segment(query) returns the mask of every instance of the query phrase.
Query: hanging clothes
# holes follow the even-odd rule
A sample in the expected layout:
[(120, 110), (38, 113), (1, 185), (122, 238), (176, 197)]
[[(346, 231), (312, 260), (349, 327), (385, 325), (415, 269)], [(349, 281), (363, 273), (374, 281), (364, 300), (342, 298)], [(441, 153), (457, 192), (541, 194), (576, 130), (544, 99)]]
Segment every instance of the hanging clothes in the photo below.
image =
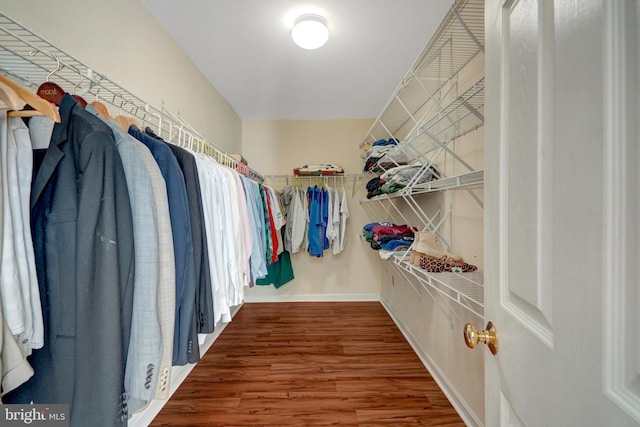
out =
[(2, 399), (6, 403), (69, 403), (71, 407), (71, 426), (103, 426), (126, 425), (127, 415), (124, 397), (124, 369), (130, 336), (134, 270), (133, 255), (133, 231), (131, 211), (125, 176), (110, 128), (100, 120), (80, 108), (67, 93), (60, 104), (61, 123), (55, 124), (49, 148), (43, 153), (36, 153), (34, 165), (35, 175), (31, 188), (32, 233), (44, 323), (45, 347), (33, 351), (30, 360), (35, 372), (32, 378)]
[[(0, 375), (0, 396), (5, 394), (19, 387), (31, 378), (34, 373), (33, 369), (26, 358), (26, 351), (32, 349), (33, 343), (31, 339), (31, 345), (20, 346), (10, 329), (2, 308), (7, 298), (3, 296), (0, 306), (0, 319), (2, 330), (0, 334)], [(3, 262), (0, 280), (4, 280), (5, 273), (4, 256), (7, 251), (7, 241), (13, 239), (6, 233), (12, 233), (16, 230), (7, 227), (5, 220), (7, 216), (11, 217), (14, 212), (11, 208), (7, 193), (9, 192), (8, 173), (9, 163), (12, 159), (17, 162), (19, 158), (8, 155), (9, 140), (11, 133), (9, 122), (17, 119), (8, 119), (5, 111), (0, 111), (0, 141), (2, 152), (1, 163), (0, 167), (2, 171), (0, 175), (0, 201), (2, 205), (0, 212), (0, 222), (3, 226), (0, 230), (0, 235), (3, 239)], [(37, 303), (40, 307), (39, 289), (36, 281), (35, 288), (38, 293), (38, 298), (30, 303)], [(28, 160), (21, 167), (25, 168), (31, 168), (31, 155)], [(33, 245), (29, 237), (25, 242), (25, 246)], [(25, 224), (27, 229), (30, 229), (28, 215)], [(26, 333), (22, 336), (17, 338), (29, 339)], [(28, 213), (29, 198), (27, 194), (26, 200)], [(34, 257), (32, 248), (30, 254), (24, 255)], [(26, 309), (31, 311), (34, 307), (29, 305)], [(36, 317), (38, 313), (32, 313), (32, 318)], [(20, 121), (17, 126), (25, 127)], [(24, 237), (18, 233), (17, 238)], [(6, 284), (2, 284), (3, 292)], [(27, 182), (27, 189), (31, 186)], [(22, 300), (16, 300), (22, 304)], [(18, 168), (21, 166), (15, 163)]]
[[(333, 243), (333, 254), (339, 254), (344, 250), (347, 224), (347, 219), (351, 213), (349, 211), (346, 192), (344, 188), (339, 188), (337, 199), (339, 199), (339, 205), (337, 215), (336, 217), (339, 219), (338, 226), (338, 234), (336, 238)], [(333, 214), (336, 214), (335, 210)]]
[(162, 342), (160, 363), (156, 372), (159, 377), (156, 383), (154, 394), (154, 399), (165, 399), (169, 397), (170, 385), (170, 373), (173, 357), (173, 352), (175, 317), (176, 287), (175, 262), (171, 223), (166, 185), (159, 167), (150, 151), (145, 145), (134, 139), (137, 143), (136, 146), (143, 161), (146, 170), (149, 175), (154, 199), (155, 216), (158, 228), (158, 276), (156, 305), (160, 325)]
[(229, 167), (229, 170), (235, 182), (235, 192), (240, 212), (237, 218), (240, 229), (242, 247), (239, 260), (240, 266), (239, 270), (242, 288), (241, 299), (240, 304), (244, 299), (244, 287), (250, 286), (251, 282), (251, 273), (250, 260), (254, 238), (251, 227), (246, 193), (239, 173)]
[(211, 279), (214, 310), (214, 324), (231, 321), (230, 310), (230, 290), (238, 286), (238, 279), (234, 229), (232, 215), (231, 198), (227, 184), (227, 176), (222, 169), (218, 167), (206, 156), (199, 154), (196, 158), (203, 197), (203, 206), (206, 230), (209, 246), (209, 259), (212, 275)]
[(147, 146), (156, 160), (165, 180), (168, 197), (172, 234), (174, 247), (176, 282), (175, 324), (174, 329), (173, 364), (180, 365), (197, 362), (200, 358), (198, 345), (195, 309), (196, 282), (195, 275), (195, 263), (188, 200), (185, 181), (177, 161), (170, 148), (165, 144), (151, 137), (132, 125), (128, 133)]
[(273, 284), (276, 289), (293, 280), (294, 276), (289, 251), (283, 251), (276, 262), (267, 265), (268, 273), (266, 277), (256, 280), (256, 285), (269, 285)]
[(286, 206), (286, 229), (284, 235), (285, 248), (292, 254), (298, 253), (301, 249), (316, 257), (322, 257), (325, 250), (331, 248), (334, 255), (341, 253), (345, 246), (346, 226), (349, 215), (348, 198), (344, 187), (332, 187), (326, 184), (322, 187), (309, 187), (305, 190), (289, 185), (285, 186), (282, 191), (282, 197)]
[(41, 305), (35, 263), (35, 258), (30, 228), (29, 190), (32, 177), (33, 159), (30, 139), (27, 128), (20, 118), (7, 118), (6, 111), (2, 111), (0, 127), (0, 165), (2, 173), (2, 203), (6, 212), (2, 222), (3, 250), (1, 255), (0, 282), (0, 294), (6, 324), (20, 346), (25, 357), (31, 354), (32, 350), (42, 348), (44, 344), (44, 330)]
[[(134, 247), (134, 261), (135, 269), (131, 335), (125, 370), (125, 388), (128, 398), (128, 412), (133, 413), (153, 398), (158, 378), (157, 370), (160, 364), (162, 352), (162, 338), (156, 302), (157, 298), (159, 273), (158, 228), (155, 212), (155, 202), (150, 177), (137, 147), (140, 143), (124, 131), (114, 122), (104, 122), (111, 128), (119, 155), (122, 162), (132, 211)], [(100, 119), (98, 111), (89, 105), (84, 109)]]
[(275, 253), (272, 257), (272, 262), (277, 262), (279, 256), (284, 250), (284, 243), (282, 233), (280, 232), (282, 228), (286, 223), (282, 209), (279, 196), (275, 190), (271, 187), (265, 186), (268, 195), (269, 211), (272, 218), (272, 222), (273, 226), (272, 231), (272, 237), (277, 244), (276, 245)]
[(196, 288), (196, 308), (197, 332), (203, 334), (213, 332), (214, 326), (213, 317), (213, 301), (211, 293), (210, 272), (210, 267), (208, 259), (208, 249), (206, 235), (202, 233), (204, 217), (201, 190), (196, 161), (192, 153), (183, 148), (172, 144), (168, 144), (148, 127), (145, 127), (145, 133), (159, 141), (164, 142), (172, 151), (184, 176), (189, 211), (195, 267), (194, 265)]
[(308, 191), (309, 197), (309, 225), (308, 230), (309, 254), (316, 257), (322, 257), (325, 249), (328, 249), (329, 243), (326, 234), (328, 219), (328, 196), (326, 190), (316, 187), (309, 187)]
[(267, 264), (274, 262), (277, 258), (277, 238), (275, 238), (275, 227), (271, 210), (271, 206), (269, 202), (267, 187), (261, 184), (259, 186), (262, 199), (263, 208), (265, 224), (265, 236), (267, 245), (266, 246), (267, 249), (266, 254)]
[(251, 246), (250, 262), (251, 280), (250, 284), (255, 283), (255, 280), (266, 276), (268, 272), (266, 262), (266, 240), (264, 236), (264, 211), (261, 203), (262, 201), (259, 191), (258, 184), (244, 176), (241, 177), (244, 188), (249, 215), (249, 220), (253, 237), (253, 242)]

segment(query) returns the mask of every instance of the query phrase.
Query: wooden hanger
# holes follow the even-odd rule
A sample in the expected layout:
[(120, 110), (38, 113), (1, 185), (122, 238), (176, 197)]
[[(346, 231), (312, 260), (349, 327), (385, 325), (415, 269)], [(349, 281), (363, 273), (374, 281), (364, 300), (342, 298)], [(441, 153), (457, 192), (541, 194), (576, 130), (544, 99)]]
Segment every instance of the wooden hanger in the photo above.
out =
[(98, 87), (95, 95), (95, 99), (90, 105), (95, 108), (99, 115), (101, 117), (105, 120), (109, 120), (111, 118), (109, 112), (107, 108), (103, 103), (99, 101), (99, 94), (101, 87), (101, 79), (99, 79), (98, 82)]
[(25, 103), (18, 95), (13, 89), (4, 83), (0, 82), (0, 99), (5, 105), (9, 110), (20, 110), (24, 107)]
[(141, 128), (140, 127), (137, 121), (133, 118), (121, 115), (117, 116), (114, 119), (118, 125), (126, 132), (128, 132), (129, 128), (131, 125), (135, 125), (136, 127)]
[(56, 83), (47, 81), (38, 86), (37, 95), (43, 99), (50, 102), (57, 106), (60, 106), (63, 97), (66, 92)]
[(35, 110), (28, 110), (14, 111), (9, 113), (9, 116), (16, 117), (27, 117), (37, 115), (43, 115), (49, 118), (55, 122), (59, 123), (61, 120), (58, 110), (49, 102), (43, 99), (37, 95), (29, 91), (0, 74), (0, 81), (13, 90), (18, 96)]
[(101, 102), (96, 100), (96, 101), (91, 102), (91, 106), (93, 106), (101, 117), (106, 120), (110, 120), (110, 116), (107, 107), (102, 103)]
[(86, 100), (80, 96), (75, 94), (71, 95), (71, 96), (84, 110), (88, 104)]
[[(37, 95), (46, 100), (52, 103), (57, 106), (60, 106), (64, 95), (66, 92), (58, 84), (49, 81), (50, 77), (60, 70), (62, 68), (61, 64), (59, 60), (56, 56), (51, 54), (47, 50), (42, 52), (49, 55), (47, 56), (53, 56), (56, 62), (56, 69), (50, 72), (46, 77), (46, 81), (39, 86), (37, 91)], [(34, 55), (38, 53), (38, 51), (35, 51), (29, 55)]]

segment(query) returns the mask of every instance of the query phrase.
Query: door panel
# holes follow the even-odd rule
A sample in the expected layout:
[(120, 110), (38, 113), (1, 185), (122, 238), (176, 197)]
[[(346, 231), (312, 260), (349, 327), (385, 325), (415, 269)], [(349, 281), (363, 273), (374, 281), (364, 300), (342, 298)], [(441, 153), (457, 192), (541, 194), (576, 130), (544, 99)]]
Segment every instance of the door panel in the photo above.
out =
[(629, 2), (628, 4), (608, 5), (609, 15), (606, 44), (611, 47), (605, 62), (607, 93), (605, 100), (608, 114), (605, 119), (606, 135), (604, 156), (606, 204), (608, 208), (605, 215), (605, 230), (606, 236), (604, 256), (605, 265), (604, 296), (605, 339), (604, 376), (605, 392), (615, 403), (640, 422), (640, 314), (637, 309), (640, 305), (637, 268), (640, 264), (640, 209), (638, 195), (640, 191), (640, 174), (637, 169), (640, 164), (640, 151), (638, 143), (640, 121), (639, 114), (640, 85), (638, 81), (640, 38), (637, 25), (640, 20), (640, 7)]
[(500, 427), (525, 427), (525, 425), (515, 412), (511, 406), (509, 400), (501, 392), (500, 397)]
[(640, 172), (638, 94), (638, 25), (639, 21), (637, 0), (486, 0), (485, 7), (486, 74), (485, 179), (485, 320), (495, 323), (500, 341), (500, 352), (494, 357), (485, 349), (485, 426), (630, 426), (640, 424), (640, 294), (636, 269), (640, 262)]
[[(549, 346), (552, 346), (552, 316), (551, 281), (545, 279), (548, 275), (552, 240), (544, 237), (549, 234), (552, 226), (548, 212), (549, 198), (546, 190), (553, 173), (548, 157), (552, 140), (547, 130), (552, 118), (552, 91), (542, 90), (552, 83), (548, 70), (553, 66), (547, 62), (553, 58), (547, 54), (549, 37), (542, 30), (554, 27), (548, 24), (550, 3), (533, 0), (516, 0), (504, 6), (502, 43), (504, 60), (502, 90), (503, 94), (503, 119), (500, 130), (507, 144), (501, 144), (501, 157), (505, 160), (499, 165), (503, 192), (500, 197), (502, 207), (501, 256), (504, 260), (500, 283), (505, 288), (501, 291), (502, 303), (512, 316)], [(525, 246), (520, 242), (531, 242)]]

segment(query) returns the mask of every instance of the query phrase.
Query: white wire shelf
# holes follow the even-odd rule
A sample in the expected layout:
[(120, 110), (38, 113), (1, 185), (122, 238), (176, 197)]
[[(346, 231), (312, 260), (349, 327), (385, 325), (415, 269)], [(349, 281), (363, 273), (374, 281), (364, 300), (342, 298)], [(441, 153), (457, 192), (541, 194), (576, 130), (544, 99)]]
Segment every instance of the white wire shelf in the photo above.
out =
[(484, 45), (484, 0), (458, 0), (454, 4), (427, 45), (391, 96), (361, 143), (360, 148), (368, 147), (376, 140), (393, 137), (402, 140), (409, 135), (424, 118), (439, 114), (447, 100), (458, 91), (465, 91), (467, 87), (461, 87), (458, 83), (462, 84), (459, 74), (474, 61), (483, 61)]
[(454, 99), (435, 115), (425, 118), (424, 122), (418, 124), (399, 146), (406, 145), (411, 146), (414, 152), (419, 155), (428, 153), (432, 150), (439, 147), (441, 143), (445, 143), (460, 137), (469, 132), (476, 129), (484, 124), (484, 76), (462, 94)]
[(412, 264), (401, 253), (392, 257), (391, 259), (395, 267), (417, 279), (418, 282), (429, 290), (435, 290), (447, 300), (453, 301), (483, 319), (484, 309), (484, 276), (482, 272), (454, 273), (450, 272), (436, 273), (431, 273)]
[(48, 41), (0, 12), (0, 72), (19, 81), (25, 86), (31, 86), (33, 91), (49, 78), (67, 92), (83, 96), (91, 95), (91, 101), (97, 98), (105, 104), (112, 116), (125, 115), (137, 118), (144, 125), (149, 124), (155, 127), (155, 131), (162, 136), (169, 135), (173, 137), (179, 130), (184, 137), (188, 133), (200, 142), (202, 151), (258, 181), (262, 182), (263, 178), (259, 173), (241, 164), (200, 134), (182, 119), (169, 113), (163, 106), (159, 109), (149, 104)]
[(381, 157), (370, 169), (389, 169), (380, 166), (384, 164), (393, 164), (393, 161), (386, 160), (397, 158), (398, 151), (403, 151), (410, 162), (417, 159), (423, 160), (433, 151), (446, 145), (453, 140), (462, 136), (484, 125), (484, 76), (473, 84), (461, 95), (452, 99), (449, 103), (436, 113), (422, 119), (400, 143), (389, 153)]
[(410, 187), (406, 187), (396, 192), (387, 194), (383, 194), (369, 198), (360, 199), (361, 203), (385, 200), (401, 197), (409, 197), (415, 195), (452, 189), (475, 186), (483, 184), (484, 176), (484, 170), (479, 170), (455, 176), (448, 177), (419, 184), (416, 184)]

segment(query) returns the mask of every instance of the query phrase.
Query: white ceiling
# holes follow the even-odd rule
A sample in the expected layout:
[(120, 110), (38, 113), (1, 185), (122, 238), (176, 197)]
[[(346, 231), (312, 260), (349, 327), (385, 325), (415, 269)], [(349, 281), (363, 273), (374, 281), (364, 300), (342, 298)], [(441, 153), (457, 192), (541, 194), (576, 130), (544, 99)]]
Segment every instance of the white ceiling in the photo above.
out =
[[(373, 118), (377, 116), (399, 83), (420, 53), (451, 6), (453, 0), (316, 0), (309, 3), (291, 0), (143, 0), (149, 9), (228, 102), (242, 119), (298, 119)], [(320, 49), (309, 51), (300, 48), (291, 41), (290, 30), (294, 19), (301, 13), (317, 11), (327, 18), (330, 31), (329, 41)]]

